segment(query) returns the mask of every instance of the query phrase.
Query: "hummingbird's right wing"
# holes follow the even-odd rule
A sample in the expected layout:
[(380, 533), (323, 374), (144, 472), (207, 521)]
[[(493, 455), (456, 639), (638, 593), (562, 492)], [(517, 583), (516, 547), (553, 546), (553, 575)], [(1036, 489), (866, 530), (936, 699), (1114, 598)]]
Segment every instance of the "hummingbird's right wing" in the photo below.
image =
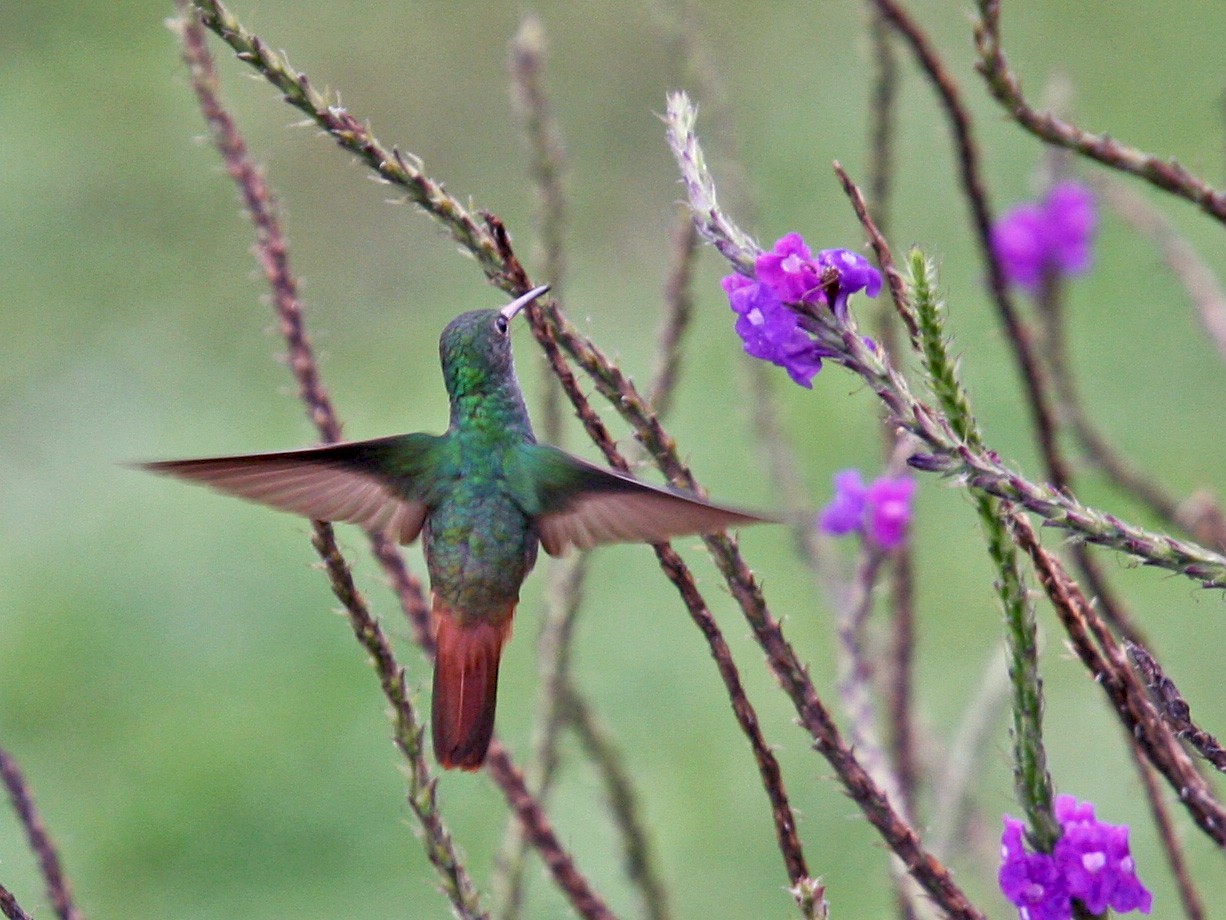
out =
[(772, 521), (772, 517), (710, 502), (696, 495), (644, 483), (613, 470), (601, 468), (549, 445), (525, 445), (533, 502), (541, 544), (548, 554), (558, 556), (571, 545), (584, 550), (599, 544), (617, 542), (664, 542), (676, 536), (715, 533), (731, 527)]
[(142, 469), (196, 481), (226, 493), (316, 520), (355, 523), (371, 531), (382, 532), (405, 545), (417, 538), (426, 515), (429, 484), (425, 482), (443, 438), (421, 433), (290, 451), (239, 456), (165, 461), (140, 464)]

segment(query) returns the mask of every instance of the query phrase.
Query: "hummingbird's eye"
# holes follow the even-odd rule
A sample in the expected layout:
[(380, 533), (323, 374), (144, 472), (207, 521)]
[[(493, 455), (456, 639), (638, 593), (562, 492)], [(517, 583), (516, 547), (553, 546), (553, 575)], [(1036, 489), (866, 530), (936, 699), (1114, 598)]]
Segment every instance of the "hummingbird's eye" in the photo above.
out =
[(495, 318), (495, 324), (499, 333), (506, 335), (509, 324), (508, 318), (500, 314)]

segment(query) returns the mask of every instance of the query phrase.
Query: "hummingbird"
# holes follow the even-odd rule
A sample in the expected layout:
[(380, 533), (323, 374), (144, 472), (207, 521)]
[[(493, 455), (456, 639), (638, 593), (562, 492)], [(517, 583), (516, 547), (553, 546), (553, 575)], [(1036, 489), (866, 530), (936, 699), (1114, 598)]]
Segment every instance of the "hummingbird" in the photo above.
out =
[(550, 555), (612, 542), (662, 542), (677, 536), (718, 532), (730, 527), (768, 521), (769, 517), (717, 504), (679, 490), (650, 485), (536, 441), (513, 364), (509, 327), (516, 314), (550, 289), (541, 285), (499, 309), (480, 309), (458, 315), (441, 333), (439, 348), (443, 376), (450, 403), (450, 425), (443, 435), (415, 433), (280, 452), (143, 463), (142, 468), (204, 484), (220, 491), (320, 521), (354, 523), (407, 545), (422, 537), (431, 595), (436, 648), (432, 698), (432, 739), (436, 760), (445, 769), (477, 770), (484, 761), (494, 728), (499, 663), (525, 579), (533, 567), (540, 546)]

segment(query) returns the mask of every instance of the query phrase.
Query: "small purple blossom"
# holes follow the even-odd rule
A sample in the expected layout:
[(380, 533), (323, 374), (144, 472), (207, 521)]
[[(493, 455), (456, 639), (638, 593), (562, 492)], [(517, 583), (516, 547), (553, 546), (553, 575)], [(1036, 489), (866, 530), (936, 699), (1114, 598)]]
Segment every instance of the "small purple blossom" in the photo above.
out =
[(846, 319), (847, 301), (852, 294), (863, 290), (868, 297), (875, 297), (879, 294), (882, 283), (881, 275), (862, 255), (845, 249), (822, 250), (817, 260), (821, 266), (837, 269), (839, 276), (836, 294), (832, 307), (838, 317), (842, 320)]
[(799, 233), (792, 232), (779, 239), (771, 250), (758, 256), (755, 263), (755, 271), (758, 281), (772, 290), (782, 302), (820, 304), (825, 299), (822, 284), (822, 265), (815, 259)]
[(833, 499), (822, 511), (819, 518), (819, 526), (826, 533), (839, 536), (854, 532), (861, 532), (883, 549), (895, 549), (905, 540), (912, 513), (911, 504), (916, 485), (914, 480), (906, 476), (896, 477), (882, 476), (866, 487), (859, 470), (849, 469), (836, 474), (834, 478), (835, 493)]
[(1108, 908), (1120, 913), (1136, 910), (1148, 914), (1152, 905), (1152, 896), (1137, 878), (1128, 842), (1129, 828), (1125, 825), (1111, 825), (1096, 820), (1092, 803), (1079, 803), (1071, 796), (1057, 796), (1055, 811), (1064, 831), (1052, 854), (1068, 881), (1070, 894), (1083, 902), (1091, 913), (1100, 914)]
[(837, 536), (841, 536), (857, 530), (862, 526), (866, 504), (867, 489), (859, 470), (850, 469), (837, 473), (834, 477), (834, 498), (822, 511), (820, 517), (820, 527), (826, 533)]
[(1062, 795), (1056, 798), (1055, 811), (1063, 833), (1050, 854), (1027, 853), (1023, 845), (1021, 821), (1005, 815), (999, 881), (1003, 894), (1018, 907), (1020, 920), (1067, 920), (1071, 915), (1073, 898), (1081, 901), (1091, 914), (1101, 914), (1109, 908), (1121, 914), (1135, 910), (1148, 914), (1152, 907), (1152, 895), (1138, 879), (1129, 848), (1127, 826), (1106, 824), (1097, 820), (1091, 802), (1079, 803), (1072, 796)]
[(770, 251), (760, 254), (755, 263), (756, 280), (736, 274), (724, 277), (721, 283), (737, 316), (735, 327), (747, 354), (785, 368), (794, 381), (811, 388), (813, 377), (820, 371), (823, 358), (838, 356), (816, 342), (800, 326), (798, 314), (787, 304), (824, 305), (833, 292), (832, 310), (841, 323), (847, 320), (847, 299), (861, 289), (875, 297), (881, 288), (881, 275), (860, 255), (844, 249), (822, 250), (815, 258), (799, 233), (792, 232), (779, 239)]
[(1030, 291), (1037, 291), (1048, 273), (1079, 274), (1088, 269), (1092, 259), (1091, 247), (1097, 222), (1093, 196), (1085, 186), (1075, 181), (1066, 181), (1052, 187), (1042, 202), (1019, 204), (998, 221), (992, 232), (993, 249), (1008, 279)]
[(916, 486), (915, 480), (907, 476), (897, 477), (881, 477), (868, 487), (866, 498), (869, 516), (868, 531), (878, 545), (886, 549), (893, 549), (902, 544), (906, 537), (912, 514), (912, 501)]
[(1048, 854), (1026, 853), (1023, 842), (1023, 825), (1020, 820), (1005, 816), (1005, 831), (1002, 835), (1002, 862), (998, 877), (999, 885), (1006, 898), (1018, 907), (1020, 920), (1070, 920), (1072, 913), (1071, 900), (1067, 885), (1054, 860)]
[(797, 314), (784, 305), (767, 286), (735, 273), (724, 278), (721, 283), (729, 297), (730, 306), (737, 315), (735, 330), (742, 340), (747, 354), (785, 368), (794, 381), (811, 389), (813, 377), (820, 371), (823, 352), (800, 328)]
[(1064, 271), (1071, 274), (1081, 273), (1089, 269), (1092, 259), (1091, 245), (1097, 225), (1097, 217), (1093, 195), (1089, 189), (1077, 182), (1068, 181), (1055, 185), (1049, 192), (1046, 201), (1046, 211), (1049, 222), (1048, 237), (1051, 258)]

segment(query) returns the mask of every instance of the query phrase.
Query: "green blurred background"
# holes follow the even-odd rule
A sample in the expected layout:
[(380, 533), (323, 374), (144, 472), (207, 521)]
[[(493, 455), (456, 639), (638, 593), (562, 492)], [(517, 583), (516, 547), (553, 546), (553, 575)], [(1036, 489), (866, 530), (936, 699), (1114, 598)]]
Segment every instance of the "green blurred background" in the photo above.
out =
[[(90, 917), (447, 917), (413, 832), (382, 697), (313, 560), (305, 522), (125, 469), (122, 460), (297, 447), (314, 439), (290, 386), (234, 190), (210, 148), (161, 3), (0, 5), (0, 743), (24, 766)], [(437, 369), (436, 334), (455, 312), (501, 300), (439, 229), (377, 184), (216, 44), (225, 95), (280, 198), (326, 379), (353, 438), (446, 426), (446, 404)], [(792, 914), (762, 792), (704, 646), (643, 546), (598, 551), (577, 640), (577, 674), (626, 752), (679, 917), (786, 917)], [(694, 86), (669, 20), (649, 4), (536, 3), (551, 44), (546, 75), (570, 155), (567, 312), (638, 380), (648, 376), (679, 187), (657, 117), (669, 89)], [(506, 84), (506, 45), (524, 8), (512, 3), (239, 2), (237, 15), (390, 142), (418, 155), (451, 192), (501, 214), (527, 255), (534, 204)], [(828, 168), (836, 157), (863, 180), (870, 47), (856, 3), (709, 3), (688, 17), (722, 80), (747, 183), (725, 195), (764, 242), (796, 228), (816, 247), (857, 245), (862, 238)], [(1095, 416), (1126, 450), (1182, 494), (1223, 481), (1224, 367), (1152, 248), (1106, 216), (1096, 271), (1069, 290), (1072, 349)], [(1221, 182), (1224, 154), (1221, 53), (1226, 4), (1006, 4), (1006, 45), (1034, 95), (1054, 73), (1071, 80), (1079, 118)], [(942, 117), (908, 62), (903, 74), (894, 242), (923, 244), (939, 263), (966, 376), (992, 444), (1035, 474), (1016, 376), (983, 292)], [(936, 764), (998, 640), (989, 570), (966, 497), (926, 478), (918, 497), (919, 699)], [(682, 541), (714, 603), (789, 782), (813, 870), (827, 881), (836, 917), (887, 916), (883, 849), (802, 736), (697, 541)], [(750, 430), (748, 378), (720, 291), (718, 259), (704, 254), (683, 385), (670, 426), (712, 493), (753, 507), (778, 505)], [(1059, 789), (1095, 800), (1104, 819), (1134, 823), (1134, 850), (1162, 917), (1177, 910), (1133, 769), (1100, 694), (1070, 658), (1043, 609), (1051, 759)], [(1222, 730), (1223, 599), (1174, 577), (1107, 562), (1204, 725)], [(809, 392), (771, 376), (817, 506), (838, 468), (879, 465), (873, 400), (853, 378), (830, 368)], [(966, 3), (913, 4), (954, 69), (974, 110), (998, 210), (1030, 194), (1041, 147), (1002, 119), (973, 75)], [(744, 549), (822, 690), (833, 695), (830, 607), (778, 527), (744, 533)], [(594, 773), (571, 757), (553, 811), (562, 838), (616, 909), (634, 911)], [(999, 812), (1014, 810), (1004, 724), (993, 733), (975, 791), (983, 824), (955, 865), (959, 881), (997, 917), (1012, 914), (993, 892)], [(499, 793), (481, 776), (442, 776), (440, 802), (479, 879), (486, 880), (506, 817)], [(503, 673), (499, 730), (514, 752), (527, 754), (541, 573), (530, 580)], [(0, 880), (41, 917), (40, 884), (15, 819), (0, 810)], [(400, 640), (408, 632), (355, 530), (342, 531), (370, 600)], [(1222, 263), (1222, 231), (1185, 204), (1151, 195), (1212, 263)], [(1208, 904), (1226, 895), (1220, 854), (1178, 814)], [(567, 917), (569, 910), (533, 866), (529, 917)], [(1144, 516), (1089, 476), (1082, 493), (1127, 516)], [(539, 391), (532, 342), (521, 328), (516, 344), (527, 389)], [(402, 641), (418, 704), (427, 706), (428, 669)]]

